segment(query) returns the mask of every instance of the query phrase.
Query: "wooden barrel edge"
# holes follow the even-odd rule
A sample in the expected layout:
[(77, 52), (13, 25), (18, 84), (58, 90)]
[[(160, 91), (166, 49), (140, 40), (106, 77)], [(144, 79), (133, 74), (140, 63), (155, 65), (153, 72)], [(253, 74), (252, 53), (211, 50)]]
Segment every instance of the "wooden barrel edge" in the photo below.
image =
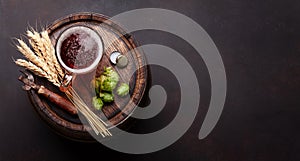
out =
[[(35, 90), (32, 90), (28, 91), (28, 96), (34, 106), (34, 109), (36, 113), (43, 117), (40, 117), (53, 131), (61, 136), (62, 136), (71, 140), (85, 142), (95, 142), (95, 140), (86, 130), (82, 124), (76, 124), (69, 122), (67, 122), (68, 125), (65, 124), (62, 118), (57, 115), (52, 111), (51, 111), (49, 106), (47, 104), (43, 103), (39, 96), (38, 95)], [(53, 120), (54, 118), (61, 121), (57, 121)], [(72, 126), (74, 128), (69, 128)]]

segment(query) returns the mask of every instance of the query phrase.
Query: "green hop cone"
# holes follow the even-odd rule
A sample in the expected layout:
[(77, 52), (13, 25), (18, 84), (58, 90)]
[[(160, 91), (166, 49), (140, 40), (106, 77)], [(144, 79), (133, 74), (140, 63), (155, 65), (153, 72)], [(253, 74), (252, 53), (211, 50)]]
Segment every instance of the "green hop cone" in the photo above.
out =
[(113, 94), (109, 93), (100, 93), (100, 97), (103, 101), (104, 102), (111, 102), (115, 99), (114, 98)]
[(104, 104), (103, 103), (101, 99), (102, 98), (99, 98), (95, 96), (95, 97), (92, 98), (92, 102), (95, 109), (100, 110), (101, 110)]
[(100, 81), (100, 90), (106, 91), (108, 92), (112, 92), (116, 87), (119, 81), (119, 77), (118, 73), (114, 71), (111, 67), (107, 67), (109, 68), (105, 68), (103, 73), (100, 77), (99, 79)]
[(102, 75), (100, 78), (101, 80), (100, 89), (104, 91), (111, 92), (114, 90), (117, 85), (117, 82), (113, 81), (112, 78), (108, 77)]
[(129, 85), (125, 83), (122, 83), (117, 89), (117, 94), (122, 97), (127, 95), (129, 92)]
[(112, 69), (112, 67), (109, 67), (105, 68), (105, 69), (103, 73), (103, 75), (107, 76), (107, 77), (111, 78), (111, 81), (118, 83), (119, 81), (119, 76), (117, 72)]

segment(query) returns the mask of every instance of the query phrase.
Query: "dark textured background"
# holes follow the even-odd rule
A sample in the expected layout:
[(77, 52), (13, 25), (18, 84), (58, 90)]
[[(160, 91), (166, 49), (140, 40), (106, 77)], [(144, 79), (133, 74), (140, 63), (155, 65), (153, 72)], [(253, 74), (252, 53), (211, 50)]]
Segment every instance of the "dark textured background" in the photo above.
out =
[[(50, 0), (0, 0), (0, 44), (1, 48), (0, 61), (0, 100), (0, 160), (6, 161), (37, 160), (90, 160), (94, 158), (99, 161), (103, 156), (116, 160), (147, 160), (151, 161), (166, 160), (225, 161), (300, 161), (300, 132), (299, 128), (300, 116), (300, 1), (282, 0), (181, 0), (145, 0), (141, 1), (135, 0), (98, 0), (75, 0), (54, 1)], [(88, 144), (73, 142), (57, 135), (42, 122), (33, 110), (25, 92), (21, 90), (21, 83), (16, 80), (19, 75), (18, 68), (12, 63), (12, 57), (20, 57), (11, 43), (11, 38), (18, 37), (25, 32), (27, 25), (38, 26), (49, 24), (55, 20), (68, 14), (81, 11), (88, 11), (101, 13), (110, 16), (129, 10), (143, 7), (155, 7), (169, 9), (185, 14), (201, 25), (213, 39), (219, 50), (223, 59), (227, 74), (228, 84), (227, 98), (223, 113), (217, 125), (211, 134), (203, 140), (197, 140), (198, 133), (207, 109), (210, 97), (210, 86), (208, 72), (201, 58), (191, 46), (176, 36), (161, 32), (153, 31), (140, 31), (133, 34), (141, 44), (155, 43), (169, 46), (177, 50), (192, 64), (199, 80), (201, 92), (201, 101), (197, 118), (186, 134), (178, 141), (166, 149), (149, 154), (139, 155), (132, 155), (120, 153), (109, 149), (99, 144)], [(160, 129), (169, 123), (176, 113), (178, 101), (171, 96), (164, 110), (155, 118), (137, 123), (132, 130), (147, 132)], [(169, 81), (167, 75), (171, 76), (169, 72), (158, 67), (152, 67), (153, 83), (164, 85), (170, 95), (175, 97), (179, 95), (177, 81)]]

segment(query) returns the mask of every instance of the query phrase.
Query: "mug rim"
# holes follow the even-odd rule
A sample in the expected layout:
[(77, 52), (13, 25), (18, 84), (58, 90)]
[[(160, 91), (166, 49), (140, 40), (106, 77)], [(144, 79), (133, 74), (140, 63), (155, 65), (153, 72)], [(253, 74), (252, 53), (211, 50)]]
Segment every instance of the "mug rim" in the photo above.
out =
[[(62, 31), (57, 40), (56, 47), (56, 55), (59, 62), (63, 67), (64, 69), (70, 73), (79, 74), (83, 74), (87, 73), (96, 68), (98, 64), (102, 58), (103, 54), (103, 42), (101, 36), (93, 29), (87, 26), (81, 25), (75, 25), (77, 26), (72, 26), (67, 28), (63, 31)], [(98, 36), (91, 36), (95, 39), (99, 39), (97, 40), (96, 40), (99, 49), (98, 50), (96, 59), (94, 60), (92, 64), (87, 67), (79, 69), (75, 69), (71, 68), (65, 64), (61, 57), (61, 49), (62, 41), (61, 39), (65, 37), (64, 35), (66, 35), (66, 36), (73, 31), (79, 28), (85, 28), (92, 32)]]

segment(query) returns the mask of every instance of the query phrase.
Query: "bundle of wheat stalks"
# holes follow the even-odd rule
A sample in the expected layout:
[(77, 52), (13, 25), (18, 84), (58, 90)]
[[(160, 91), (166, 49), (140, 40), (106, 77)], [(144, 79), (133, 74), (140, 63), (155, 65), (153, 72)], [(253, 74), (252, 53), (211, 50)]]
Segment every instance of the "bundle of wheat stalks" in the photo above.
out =
[[(31, 28), (30, 30), (27, 30), (26, 35), (28, 39), (29, 44), (31, 45), (32, 49), (21, 39), (17, 39), (16, 47), (18, 51), (24, 55), (26, 59), (19, 59), (15, 60), (16, 64), (27, 69), (31, 71), (36, 75), (45, 78), (56, 86), (58, 87), (61, 85), (61, 81), (64, 76), (64, 73), (61, 67), (56, 58), (55, 54), (55, 50), (50, 39), (47, 31), (43, 31), (40, 33)], [(100, 134), (104, 137), (107, 136), (111, 136), (111, 134), (106, 127), (107, 126), (105, 122), (101, 120), (98, 116), (93, 113), (76, 92), (71, 86), (66, 92), (65, 92), (68, 98), (74, 105), (86, 118), (90, 125), (97, 135)]]
[(31, 46), (33, 50), (29, 47), (27, 45), (24, 41), (20, 39), (16, 39), (18, 43), (17, 45), (16, 43), (17, 50), (24, 55), (27, 59), (27, 60), (22, 59), (18, 59), (14, 62), (18, 65), (24, 67), (29, 70), (31, 71), (38, 76), (46, 78), (56, 86), (60, 86), (60, 78), (62, 78), (64, 74), (56, 58), (55, 54), (55, 50), (48, 35), (48, 31), (43, 31), (40, 33), (36, 32), (35, 30), (31, 29), (32, 30), (27, 30), (26, 35)]

